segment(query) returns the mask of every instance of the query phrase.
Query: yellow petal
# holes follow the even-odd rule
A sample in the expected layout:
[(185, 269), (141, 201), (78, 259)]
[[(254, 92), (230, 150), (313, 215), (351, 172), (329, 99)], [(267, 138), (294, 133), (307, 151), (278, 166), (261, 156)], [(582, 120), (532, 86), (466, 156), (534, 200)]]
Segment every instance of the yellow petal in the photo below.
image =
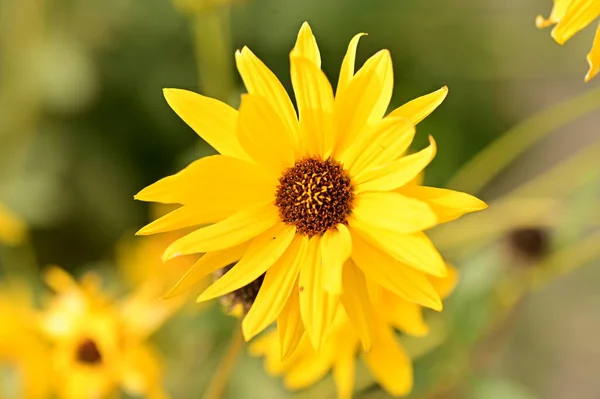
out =
[(416, 199), (410, 198), (398, 193), (390, 192), (372, 192), (358, 194), (355, 199), (355, 203), (352, 215), (364, 225), (389, 230), (400, 233), (408, 234), (424, 230), (436, 225), (438, 219), (435, 213), (427, 203)]
[(413, 371), (411, 361), (406, 353), (399, 343), (392, 330), (383, 322), (379, 322), (374, 325), (376, 333), (376, 339), (371, 351), (365, 355), (365, 360), (371, 372), (375, 378), (388, 393), (395, 396), (403, 396), (410, 392), (412, 388), (413, 378)]
[(442, 303), (439, 295), (435, 290), (432, 284), (424, 274), (392, 258), (374, 247), (359, 236), (353, 233), (352, 235), (353, 241), (352, 259), (356, 264), (365, 274), (367, 278), (395, 294), (409, 301), (437, 310), (442, 310)]
[(600, 1), (584, 0), (572, 0), (568, 8), (566, 13), (553, 29), (551, 34), (557, 43), (563, 44), (575, 34), (586, 27), (595, 19), (600, 15)]
[(2, 204), (0, 202), (0, 242), (14, 245), (22, 242), (25, 237), (27, 229), (24, 222), (22, 221), (7, 208)]
[(339, 75), (337, 87), (336, 92), (336, 97), (340, 96), (343, 91), (347, 88), (350, 82), (354, 76), (356, 52), (359, 40), (361, 37), (366, 35), (366, 33), (358, 33), (352, 38), (350, 42), (346, 53), (342, 62), (341, 69)]
[(351, 399), (353, 394), (355, 377), (355, 355), (354, 350), (346, 350), (339, 354), (336, 358), (333, 368), (333, 378), (335, 383), (338, 399)]
[(322, 67), (321, 66), (321, 59), (319, 49), (316, 40), (308, 23), (304, 21), (298, 34), (297, 40), (294, 48), (292, 51), (293, 55), (298, 55), (307, 59), (312, 63), (318, 68)]
[(441, 298), (445, 298), (451, 294), (455, 287), (458, 282), (459, 274), (457, 269), (451, 265), (447, 265), (447, 275), (443, 277), (437, 277), (429, 276), (429, 278), (436, 291), (438, 292)]
[(236, 211), (223, 209), (210, 209), (203, 207), (199, 208), (189, 205), (184, 205), (152, 222), (139, 230), (135, 235), (149, 235), (171, 231), (206, 224), (215, 223), (224, 219), (232, 215)]
[(304, 341), (297, 350), (302, 350), (301, 356), (293, 358), (294, 362), (289, 367), (285, 375), (284, 382), (284, 386), (290, 390), (296, 390), (306, 388), (314, 384), (326, 375), (328, 371), (332, 368), (333, 364), (332, 347), (324, 347), (321, 352), (316, 352), (308, 345), (303, 345)]
[(326, 291), (332, 294), (339, 295), (342, 290), (342, 269), (344, 264), (351, 254), (351, 237), (348, 228), (342, 224), (338, 224), (336, 229), (329, 230), (321, 237), (320, 244), (320, 248), (322, 256), (323, 280), (323, 285)]
[(336, 155), (341, 154), (354, 143), (365, 125), (377, 123), (385, 113), (391, 97), (393, 82), (393, 73), (390, 53), (386, 50), (381, 50), (369, 59), (353, 78), (349, 85), (336, 99), (334, 110), (337, 131), (336, 136), (339, 142), (336, 149)]
[(432, 161), (436, 154), (436, 144), (432, 136), (429, 137), (430, 144), (428, 147), (418, 152), (401, 158), (381, 168), (377, 169), (366, 170), (358, 174), (354, 179), (356, 186), (355, 193), (370, 191), (387, 191), (395, 189), (408, 183), (417, 176)]
[(222, 268), (240, 260), (248, 248), (248, 242), (243, 244), (222, 250), (218, 251), (209, 252), (205, 254), (197, 261), (193, 264), (169, 292), (163, 296), (163, 299), (168, 299), (178, 295), (200, 282), (204, 278), (214, 272)]
[(600, 72), (600, 23), (597, 29), (595, 35), (592, 47), (590, 51), (587, 56), (587, 60), (589, 65), (589, 69), (585, 77), (585, 81), (588, 82), (597, 75), (598, 72)]
[(198, 297), (197, 301), (200, 302), (212, 299), (221, 296), (250, 284), (269, 269), (283, 254), (287, 250), (295, 235), (295, 227), (286, 225), (282, 223), (279, 223), (257, 237), (251, 242), (246, 252), (239, 262), (230, 270), (209, 287)]
[(424, 233), (403, 234), (366, 225), (355, 219), (350, 222), (351, 228), (356, 229), (364, 239), (376, 248), (397, 260), (405, 264), (423, 272), (434, 276), (441, 277), (445, 276), (447, 272), (446, 266), (441, 256), (433, 244)]
[(79, 286), (75, 280), (63, 269), (59, 267), (55, 266), (51, 266), (44, 270), (43, 277), (45, 282), (51, 289), (57, 293), (64, 293), (75, 290), (79, 290)]
[(443, 102), (447, 95), (448, 91), (447, 86), (443, 86), (441, 89), (426, 95), (417, 98), (401, 106), (390, 113), (387, 117), (401, 117), (407, 119), (415, 126), (429, 115)]
[(149, 347), (140, 345), (129, 349), (124, 353), (118, 374), (121, 380), (123, 390), (129, 395), (135, 396), (152, 397), (156, 398), (160, 397), (167, 398), (161, 388), (162, 383), (161, 378), (163, 372), (162, 366), (156, 353)]
[(444, 223), (455, 219), (467, 213), (482, 210), (487, 208), (487, 204), (475, 197), (468, 194), (452, 190), (422, 186), (406, 186), (398, 189), (398, 192), (409, 197), (415, 198), (426, 202), (436, 214), (438, 219), (438, 223)]
[(216, 215), (235, 212), (249, 205), (264, 202), (272, 199), (277, 183), (277, 179), (268, 175), (257, 165), (226, 156), (216, 155), (202, 158), (192, 163), (176, 174), (164, 178), (140, 191), (134, 198), (138, 200), (165, 203), (177, 203), (205, 208), (209, 211), (214, 209)]
[(287, 129), (283, 133), (288, 134), (299, 148), (298, 120), (292, 103), (284, 87), (277, 78), (261, 60), (257, 57), (245, 46), (241, 51), (237, 51), (235, 55), (237, 67), (247, 90), (249, 94), (256, 94), (261, 96), (268, 100), (279, 115)]
[(352, 325), (356, 331), (362, 344), (364, 353), (368, 353), (371, 349), (372, 339), (371, 322), (372, 324), (372, 309), (364, 274), (351, 260), (345, 266), (343, 272), (343, 279), (344, 291), (341, 298), (345, 311)]
[(163, 261), (182, 255), (215, 251), (221, 250), (235, 246), (245, 242), (264, 232), (275, 225), (279, 222), (279, 216), (277, 208), (272, 204), (267, 204), (245, 209), (218, 223), (202, 228), (183, 237), (172, 243), (165, 251), (163, 255)]
[(291, 77), (299, 112), (302, 141), (308, 154), (326, 156), (326, 151), (330, 153), (335, 141), (333, 126), (333, 118), (334, 98), (331, 86), (325, 74), (310, 60), (292, 52), (290, 57), (291, 67)]
[(248, 341), (269, 326), (279, 316), (286, 304), (296, 282), (301, 265), (305, 258), (308, 242), (307, 236), (297, 236), (292, 242), (284, 254), (267, 271), (260, 289), (256, 298), (248, 313), (244, 318), (242, 322), (242, 330), (246, 341)]
[(238, 135), (239, 141), (246, 152), (255, 162), (279, 177), (281, 170), (294, 165), (294, 145), (290, 136), (285, 133), (285, 125), (270, 103), (263, 97), (259, 95), (242, 95), (239, 114)]
[(352, 144), (348, 150), (339, 156), (339, 159), (352, 176), (358, 174), (361, 170), (374, 169), (384, 165), (400, 157), (408, 148), (414, 138), (415, 128), (409, 121), (403, 118), (391, 117), (388, 116), (375, 125), (366, 127), (364, 132), (357, 138), (356, 143)]
[(320, 238), (316, 237), (312, 237), (309, 241), (306, 259), (300, 270), (299, 283), (300, 311), (303, 323), (311, 343), (316, 350), (320, 349), (321, 345), (325, 338), (334, 315), (335, 308), (334, 304), (338, 303), (339, 297), (328, 293), (324, 290), (322, 278), (323, 274), (319, 243)]
[(422, 307), (416, 303), (410, 302), (399, 297), (386, 290), (384, 292), (385, 303), (383, 302), (376, 308), (380, 310), (381, 316), (389, 323), (396, 328), (407, 334), (415, 336), (426, 336), (429, 332), (429, 326), (424, 322), (422, 312)]
[(298, 287), (296, 284), (292, 292), (289, 296), (285, 306), (277, 320), (277, 327), (281, 353), (280, 352), (281, 361), (285, 360), (295, 351), (303, 336), (305, 331), (300, 314), (299, 293)]
[(141, 341), (145, 339), (152, 334), (170, 318), (180, 307), (183, 303), (184, 298), (166, 301), (157, 298), (157, 290), (154, 286), (146, 285), (141, 285), (138, 289), (121, 301), (119, 305), (119, 313), (123, 321), (121, 326), (123, 331), (124, 336), (132, 337)]
[(178, 89), (164, 89), (163, 93), (166, 100), (169, 105), (177, 114), (182, 119), (201, 137), (221, 154), (237, 158), (244, 160), (248, 160), (248, 156), (246, 155), (237, 139), (236, 134), (237, 111), (226, 104), (219, 101), (190, 91)]
[(544, 28), (554, 24), (561, 20), (564, 16), (569, 6), (573, 0), (554, 0), (553, 8), (550, 15), (548, 19), (546, 19), (539, 15), (536, 19), (536, 26), (539, 28)]

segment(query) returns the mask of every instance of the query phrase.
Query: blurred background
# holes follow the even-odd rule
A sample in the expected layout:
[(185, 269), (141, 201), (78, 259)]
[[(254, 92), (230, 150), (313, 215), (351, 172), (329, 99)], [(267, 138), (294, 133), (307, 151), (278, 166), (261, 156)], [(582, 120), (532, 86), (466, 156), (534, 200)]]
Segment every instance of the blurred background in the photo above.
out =
[[(600, 328), (600, 238), (600, 189), (600, 92), (597, 80), (583, 84), (594, 28), (586, 29), (562, 47), (553, 42), (548, 30), (538, 30), (533, 23), (537, 14), (549, 15), (552, 1), (408, 0), (236, 0), (143, 0), (0, 0), (0, 203), (27, 225), (24, 242), (0, 245), (2, 276), (25, 274), (36, 291), (43, 288), (33, 277), (47, 264), (58, 264), (77, 275), (95, 269), (121, 291), (120, 250), (157, 210), (133, 201), (133, 195), (145, 186), (182, 168), (194, 159), (214, 152), (168, 108), (161, 91), (164, 87), (186, 88), (238, 105), (243, 86), (233, 66), (233, 51), (246, 44), (272, 69), (290, 91), (288, 55), (302, 21), (309, 21), (321, 49), (324, 71), (334, 83), (349, 40), (357, 32), (369, 32), (359, 45), (357, 66), (378, 49), (390, 48), (394, 64), (395, 88), (391, 109), (448, 84), (449, 96), (440, 108), (418, 126), (415, 148), (424, 147), (429, 133), (438, 141), (438, 155), (426, 172), (425, 183), (475, 193), (492, 205), (489, 210), (433, 231), (432, 236), (445, 256), (462, 270), (462, 281), (442, 315), (429, 315), (432, 324), (442, 326), (428, 338), (406, 344), (416, 360), (415, 398), (530, 399), (600, 398), (600, 349), (597, 338)], [(166, 388), (174, 398), (199, 398), (226, 347), (234, 322), (213, 303), (199, 309), (193, 304), (154, 337), (166, 362)], [(261, 360), (244, 356), (236, 367), (226, 393), (227, 398), (293, 398), (261, 369)], [(366, 373), (357, 380), (358, 398), (387, 398)], [(325, 381), (299, 397), (334, 398), (331, 381)], [(484, 158), (467, 163), (487, 148)]]

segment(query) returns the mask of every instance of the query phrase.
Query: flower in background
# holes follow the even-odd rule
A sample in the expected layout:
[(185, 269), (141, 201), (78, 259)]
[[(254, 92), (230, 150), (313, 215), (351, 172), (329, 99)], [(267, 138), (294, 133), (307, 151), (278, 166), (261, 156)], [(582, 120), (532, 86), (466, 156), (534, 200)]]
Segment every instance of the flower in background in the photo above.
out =
[[(316, 352), (304, 336), (297, 349), (285, 360), (281, 361), (281, 347), (279, 337), (275, 331), (271, 331), (253, 341), (248, 348), (251, 355), (265, 357), (265, 368), (270, 375), (283, 376), (286, 388), (293, 390), (304, 389), (315, 383), (332, 370), (339, 399), (351, 398), (353, 392), (355, 369), (355, 359), (360, 347), (360, 340), (344, 310), (340, 306), (331, 331), (321, 352)], [(369, 326), (372, 330), (371, 334), (377, 339), (368, 352), (363, 354), (363, 358), (375, 379), (391, 396), (403, 396), (411, 391), (413, 380), (413, 373), (411, 360), (408, 356), (395, 336), (394, 329), (398, 329), (404, 333), (415, 336), (424, 336), (430, 331), (423, 319), (421, 306), (409, 302), (376, 285), (369, 285), (369, 293), (372, 298), (373, 323)], [(446, 297), (453, 289), (457, 280), (457, 274), (455, 268), (449, 267), (449, 273), (443, 278), (429, 278), (432, 284), (441, 297)]]
[(287, 92), (272, 72), (246, 47), (236, 53), (236, 64), (249, 93), (242, 96), (239, 112), (223, 103), (186, 90), (167, 89), (163, 92), (172, 109), (222, 155), (209, 156), (196, 161), (182, 171), (150, 185), (135, 196), (138, 200), (179, 204), (183, 206), (141, 229), (138, 234), (152, 234), (208, 224), (172, 243), (162, 256), (166, 260), (182, 255), (205, 253), (179, 284), (189, 284), (226, 266), (229, 270), (197, 298), (200, 302), (245, 290), (250, 284), (259, 285), (241, 325), (246, 340), (250, 340), (277, 319), (285, 352), (293, 352), (305, 330), (314, 349), (320, 349), (341, 303), (367, 351), (371, 343), (367, 282), (376, 284), (411, 302), (440, 311), (442, 302), (428, 276), (443, 277), (448, 273), (443, 259), (423, 231), (467, 213), (486, 208), (483, 202), (467, 194), (435, 188), (409, 185), (436, 155), (436, 144), (431, 137), (429, 148), (404, 156), (415, 135), (415, 125), (432, 112), (446, 97), (446, 87), (412, 101), (384, 116), (392, 96), (393, 74), (390, 53), (385, 49), (375, 54), (355, 73), (355, 53), (361, 33), (352, 38), (341, 68), (336, 95), (321, 68), (320, 52), (309, 25), (304, 23), (290, 56), (292, 82), (298, 106), (299, 120)]
[(40, 316), (41, 330), (53, 345), (51, 355), (57, 396), (62, 399), (107, 398), (120, 389), (130, 395), (161, 399), (167, 397), (161, 386), (162, 367), (157, 353), (146, 341), (149, 336), (162, 325), (177, 307), (175, 303), (157, 300), (152, 292), (141, 290), (121, 301), (117, 301), (101, 292), (99, 276), (92, 274), (86, 275), (79, 284), (60, 268), (50, 268), (45, 276), (47, 283), (56, 293), (50, 300)]
[(0, 398), (9, 398), (39, 399), (48, 397), (50, 390), (50, 380), (48, 374), (49, 363), (48, 350), (37, 331), (35, 320), (35, 311), (33, 310), (26, 286), (10, 287), (2, 286), (0, 300), (0, 363), (3, 372), (0, 376)]
[(27, 230), (24, 222), (15, 215), (0, 202), (0, 243), (4, 243), (14, 245), (20, 243), (24, 238)]
[[(586, 27), (600, 15), (600, 0), (554, 0), (554, 6), (548, 19), (538, 15), (536, 22), (537, 28), (544, 28), (556, 24), (551, 34), (555, 41), (562, 45), (578, 32)], [(585, 77), (586, 82), (592, 79), (600, 70), (600, 24), (596, 31), (591, 50), (586, 57), (589, 64), (589, 69)]]

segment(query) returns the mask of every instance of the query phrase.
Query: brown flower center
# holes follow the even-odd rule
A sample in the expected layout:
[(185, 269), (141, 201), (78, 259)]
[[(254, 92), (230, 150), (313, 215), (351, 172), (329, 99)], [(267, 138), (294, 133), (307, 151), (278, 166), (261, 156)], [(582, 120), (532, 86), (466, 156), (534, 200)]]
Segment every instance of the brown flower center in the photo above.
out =
[(89, 364), (98, 364), (102, 362), (102, 357), (100, 352), (95, 342), (89, 338), (82, 341), (79, 345), (76, 350), (76, 358), (79, 362)]
[(317, 158), (306, 158), (299, 161), (292, 167), (286, 170), (280, 178), (277, 189), (275, 202), (279, 209), (281, 219), (286, 223), (295, 225), (298, 232), (309, 236), (320, 235), (333, 228), (340, 223), (347, 224), (347, 217), (351, 214), (353, 198), (353, 190), (350, 178), (340, 163), (330, 159), (324, 160)]

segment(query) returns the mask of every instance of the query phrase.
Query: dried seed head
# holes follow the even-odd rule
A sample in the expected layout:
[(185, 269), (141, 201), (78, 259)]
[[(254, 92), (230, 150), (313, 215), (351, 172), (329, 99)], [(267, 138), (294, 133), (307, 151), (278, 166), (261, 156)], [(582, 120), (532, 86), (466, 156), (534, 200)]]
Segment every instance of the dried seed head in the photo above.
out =
[[(222, 297), (221, 298), (222, 305), (230, 312), (235, 310), (235, 307), (240, 306), (245, 314), (249, 311), (255, 300), (262, 285), (264, 278), (264, 274), (249, 284)], [(234, 267), (236, 263), (224, 267), (213, 274), (216, 280)]]
[(77, 347), (76, 352), (76, 358), (79, 362), (91, 365), (98, 364), (102, 362), (102, 357), (100, 352), (95, 342), (88, 338), (82, 341)]
[(536, 227), (529, 227), (525, 228), (519, 228), (509, 233), (508, 240), (511, 251), (517, 256), (523, 257), (530, 261), (534, 260), (538, 260), (545, 256), (549, 252), (550, 239), (548, 231), (542, 228)]

